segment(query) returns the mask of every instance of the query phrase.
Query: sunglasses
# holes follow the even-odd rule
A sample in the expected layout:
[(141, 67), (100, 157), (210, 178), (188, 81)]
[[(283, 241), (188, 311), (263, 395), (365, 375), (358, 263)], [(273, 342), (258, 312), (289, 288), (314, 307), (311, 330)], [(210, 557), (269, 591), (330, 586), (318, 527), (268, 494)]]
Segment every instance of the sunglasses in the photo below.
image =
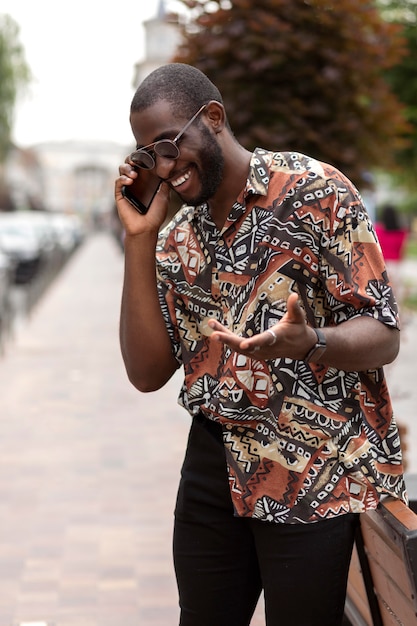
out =
[(155, 159), (152, 153), (168, 159), (178, 159), (180, 155), (180, 150), (176, 144), (189, 127), (197, 118), (202, 112), (206, 108), (207, 104), (203, 104), (200, 108), (193, 116), (176, 136), (173, 140), (167, 139), (163, 139), (150, 144), (131, 153), (128, 158), (134, 165), (144, 169), (153, 169), (156, 164)]

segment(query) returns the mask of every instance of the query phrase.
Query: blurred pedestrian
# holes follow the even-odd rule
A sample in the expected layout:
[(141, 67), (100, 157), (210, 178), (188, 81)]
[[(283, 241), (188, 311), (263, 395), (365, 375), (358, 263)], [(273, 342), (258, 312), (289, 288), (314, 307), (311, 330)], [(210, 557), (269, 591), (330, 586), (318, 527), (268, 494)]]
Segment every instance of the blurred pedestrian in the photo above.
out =
[(404, 282), (401, 272), (401, 265), (404, 258), (408, 236), (408, 230), (402, 226), (397, 209), (391, 204), (387, 204), (382, 207), (381, 214), (381, 220), (376, 223), (375, 228), (381, 247), (384, 257), (389, 277), (394, 289), (399, 305), (403, 303), (405, 289)]

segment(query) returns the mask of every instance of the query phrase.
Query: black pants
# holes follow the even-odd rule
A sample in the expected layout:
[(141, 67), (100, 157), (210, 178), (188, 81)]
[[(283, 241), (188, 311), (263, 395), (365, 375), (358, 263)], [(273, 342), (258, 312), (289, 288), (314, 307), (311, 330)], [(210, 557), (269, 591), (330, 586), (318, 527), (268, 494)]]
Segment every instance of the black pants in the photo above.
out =
[(264, 594), (267, 626), (339, 626), (342, 621), (349, 565), (358, 516), (351, 514), (312, 524), (280, 524), (234, 517), (226, 473), (226, 463), (219, 425), (199, 416), (193, 419), (178, 495), (174, 535), (174, 561), (178, 585), (181, 611), (180, 626), (248, 626), (263, 588)]

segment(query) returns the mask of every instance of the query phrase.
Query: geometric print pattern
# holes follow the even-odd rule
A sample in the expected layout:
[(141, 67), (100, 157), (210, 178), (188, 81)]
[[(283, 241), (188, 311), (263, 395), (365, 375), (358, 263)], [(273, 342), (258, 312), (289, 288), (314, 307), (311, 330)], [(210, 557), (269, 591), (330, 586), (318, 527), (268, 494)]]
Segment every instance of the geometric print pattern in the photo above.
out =
[(230, 211), (229, 217), (220, 231), (212, 221), (207, 205), (182, 208), (160, 235), (157, 250), (158, 284), (161, 305), (178, 363), (184, 367), (184, 384), (178, 400), (193, 415), (201, 411), (207, 418), (222, 423), (231, 494), (236, 515), (286, 523), (312, 522), (349, 512), (362, 512), (376, 507), (382, 494), (389, 494), (406, 500), (399, 438), (383, 369), (361, 372), (348, 372), (318, 364), (283, 358), (265, 361), (241, 355), (210, 339), (211, 330), (207, 322), (213, 316), (240, 336), (252, 336), (274, 325), (285, 313), (288, 296), (295, 291), (312, 327), (335, 326), (360, 315), (370, 316), (389, 326), (399, 328), (398, 311), (378, 241), (358, 191), (346, 177), (335, 168), (298, 153), (275, 153), (259, 149), (253, 153), (247, 183)]

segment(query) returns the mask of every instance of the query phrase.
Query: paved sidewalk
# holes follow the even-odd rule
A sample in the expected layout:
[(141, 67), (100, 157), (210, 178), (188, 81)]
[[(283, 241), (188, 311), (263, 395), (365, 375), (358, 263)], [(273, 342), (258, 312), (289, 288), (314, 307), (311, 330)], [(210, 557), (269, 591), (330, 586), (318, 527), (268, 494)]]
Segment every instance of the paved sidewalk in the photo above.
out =
[[(120, 356), (117, 333), (124, 258), (110, 236), (102, 233), (92, 236), (76, 253), (19, 331), (0, 362), (0, 626), (9, 626), (25, 622), (43, 622), (57, 626), (175, 626), (178, 620), (177, 596), (171, 556), (172, 515), (181, 462), (190, 420), (176, 402), (181, 377), (179, 373), (161, 392), (140, 395), (128, 382)], [(417, 321), (412, 316), (406, 325), (402, 355), (389, 371), (398, 416), (409, 428), (409, 463), (411, 471), (417, 471), (417, 435), (414, 414), (417, 397), (415, 350), (417, 343)], [(261, 602), (251, 626), (264, 626)]]
[(187, 415), (177, 405), (175, 380), (163, 393), (142, 395), (135, 391), (125, 375), (119, 351), (117, 331), (123, 259), (114, 242), (104, 233), (89, 239), (75, 255), (33, 313), (30, 320), (19, 329), (17, 338), (0, 361), (1, 418), (0, 423), (0, 625), (6, 626), (24, 621), (51, 621), (57, 626), (171, 626), (176, 623), (177, 609), (176, 589), (170, 556), (170, 535), (177, 478), (188, 425)]
[[(141, 395), (128, 382), (119, 352), (118, 321), (123, 269), (123, 256), (109, 235), (99, 234), (93, 236), (78, 250), (27, 321), (21, 325), (0, 364), (0, 626), (14, 625), (23, 622), (45, 622), (60, 626), (174, 626), (178, 621), (177, 595), (171, 555), (172, 514), (182, 458), (190, 420), (176, 400), (181, 377), (176, 376), (163, 391)], [(264, 621), (257, 617), (252, 626), (262, 626)]]

